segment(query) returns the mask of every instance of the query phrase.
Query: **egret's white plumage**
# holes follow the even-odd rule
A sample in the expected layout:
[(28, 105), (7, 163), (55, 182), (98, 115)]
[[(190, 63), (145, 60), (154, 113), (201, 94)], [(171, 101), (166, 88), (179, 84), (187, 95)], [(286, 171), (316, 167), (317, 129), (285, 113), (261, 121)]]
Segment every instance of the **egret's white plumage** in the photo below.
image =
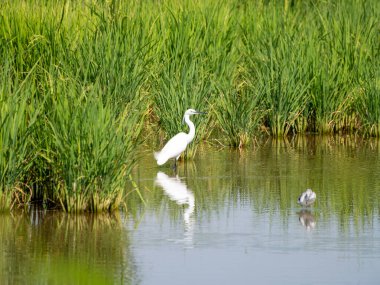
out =
[(309, 206), (315, 202), (316, 198), (316, 193), (311, 190), (312, 189), (307, 189), (306, 191), (302, 193), (298, 199), (298, 203), (303, 206)]
[(196, 114), (205, 114), (205, 113), (197, 111), (193, 109), (189, 109), (185, 112), (183, 120), (189, 127), (189, 133), (180, 132), (168, 141), (162, 150), (154, 153), (154, 156), (157, 161), (157, 165), (162, 165), (172, 158), (175, 158), (175, 163), (179, 158), (181, 154), (186, 148), (189, 143), (194, 139), (195, 133), (195, 127), (193, 123), (190, 119), (190, 116)]

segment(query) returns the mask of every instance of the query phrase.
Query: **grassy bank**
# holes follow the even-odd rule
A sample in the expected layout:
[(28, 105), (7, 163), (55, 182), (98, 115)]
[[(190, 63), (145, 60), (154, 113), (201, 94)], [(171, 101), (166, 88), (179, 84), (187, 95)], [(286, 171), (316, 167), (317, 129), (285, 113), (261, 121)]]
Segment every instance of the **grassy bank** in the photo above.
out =
[[(198, 140), (203, 139), (242, 148), (262, 135), (282, 136), (297, 133), (355, 133), (365, 136), (380, 136), (380, 4), (376, 0), (362, 1), (204, 1), (69, 1), (1, 1), (0, 9), (0, 208), (4, 209), (33, 200), (49, 205), (56, 205), (69, 212), (87, 210), (94, 211), (111, 210), (119, 207), (125, 193), (130, 172), (136, 162), (135, 147), (152, 134), (158, 134), (162, 142), (183, 128), (180, 124), (184, 110), (190, 107), (208, 111), (209, 117), (196, 119)], [(193, 156), (197, 144), (192, 144), (187, 155)]]

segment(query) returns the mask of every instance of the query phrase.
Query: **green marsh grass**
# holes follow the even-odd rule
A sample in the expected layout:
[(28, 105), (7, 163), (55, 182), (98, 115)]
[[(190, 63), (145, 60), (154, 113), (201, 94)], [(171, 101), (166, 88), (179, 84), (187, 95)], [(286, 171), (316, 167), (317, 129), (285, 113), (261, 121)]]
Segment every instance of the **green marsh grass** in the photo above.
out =
[[(297, 34), (299, 28), (295, 23), (300, 20), (298, 15), (293, 15), (294, 19), (288, 19), (286, 15), (279, 14), (280, 7), (270, 3), (269, 7), (262, 8), (258, 10), (251, 9), (244, 20), (243, 40), (246, 61), (245, 63), (251, 76), (250, 80), (254, 83), (253, 89), (260, 90), (263, 103), (261, 109), (266, 112), (261, 123), (269, 129), (271, 134), (277, 136), (287, 135), (293, 133), (301, 133), (305, 132), (305, 123), (307, 116), (305, 113), (308, 99), (308, 88), (310, 84), (310, 79), (307, 73), (307, 67), (305, 66), (303, 54), (306, 48), (301, 45), (304, 39)], [(256, 26), (252, 21), (258, 17), (261, 21)], [(259, 17), (258, 13), (264, 13), (263, 20)]]
[[(203, 111), (208, 111), (209, 102), (212, 101), (212, 83), (209, 79), (213, 71), (212, 67), (213, 59), (208, 57), (208, 51), (212, 46), (214, 31), (210, 27), (205, 11), (198, 13), (202, 3), (191, 5), (185, 0), (184, 9), (180, 6), (178, 11), (174, 12), (171, 7), (164, 9), (163, 14), (158, 16), (156, 29), (152, 40), (156, 42), (155, 51), (157, 59), (156, 69), (152, 77), (153, 84), (152, 89), (154, 112), (158, 119), (158, 126), (166, 133), (165, 140), (182, 131), (184, 126), (180, 124), (184, 113), (189, 107)], [(202, 120), (201, 116), (193, 116), (192, 120), (196, 123), (197, 134), (196, 138), (208, 136), (210, 130), (205, 123), (197, 123)], [(192, 143), (188, 148), (184, 157), (193, 157), (196, 151), (197, 143)], [(215, 18), (215, 11), (211, 11), (211, 23)]]
[[(8, 48), (1, 50), (4, 55), (2, 63), (8, 68), (2, 70), (2, 124), (1, 135), (3, 139), (2, 148), (3, 174), (2, 183), (2, 201), (16, 200), (29, 194), (34, 200), (56, 205), (69, 212), (88, 211), (113, 211), (119, 207), (126, 192), (126, 187), (130, 172), (136, 161), (134, 148), (140, 139), (140, 135), (146, 110), (146, 101), (143, 97), (146, 64), (138, 64), (145, 56), (145, 49), (137, 44), (135, 35), (122, 32), (122, 22), (112, 17), (104, 6), (102, 11), (98, 11), (99, 7), (85, 5), (85, 12), (80, 10), (81, 6), (62, 5), (61, 17), (56, 18), (56, 13), (48, 13), (58, 7), (54, 5), (45, 7), (38, 1), (22, 5), (23, 9), (16, 11), (17, 5), (8, 5), (9, 13), (2, 15), (3, 31), (1, 39)], [(87, 22), (82, 20), (85, 15), (90, 17)], [(83, 27), (92, 33), (82, 33)], [(37, 14), (32, 13), (33, 8), (37, 8)], [(130, 48), (131, 41), (135, 44), (134, 48)]]
[[(369, 69), (376, 70), (379, 62), (379, 50), (374, 41), (379, 32), (379, 27), (374, 21), (374, 3), (365, 8), (360, 2), (348, 1), (344, 6), (343, 3), (335, 4), (331, 3), (325, 7), (318, 9), (314, 24), (316, 28), (311, 32), (315, 34), (314, 39), (319, 41), (312, 44), (315, 55), (312, 60), (312, 67), (314, 80), (311, 91), (312, 112), (314, 118), (315, 130), (321, 133), (330, 133), (348, 130), (350, 132), (362, 129), (366, 133), (366, 127), (357, 125), (356, 103), (359, 96), (368, 97), (368, 92), (362, 92), (365, 83), (372, 76), (366, 71)], [(352, 14), (354, 10), (358, 12)]]
[[(58, 94), (59, 98), (53, 103), (54, 108), (47, 121), (46, 127), (51, 135), (49, 149), (46, 157), (52, 165), (53, 176), (57, 184), (54, 188), (63, 208), (68, 211), (86, 210), (97, 211), (110, 210), (120, 205), (122, 193), (128, 179), (128, 175), (134, 162), (133, 151), (134, 137), (138, 135), (139, 129), (139, 115), (133, 114), (133, 110), (126, 106), (125, 111), (119, 114), (115, 114), (113, 106), (105, 105), (93, 94), (88, 94), (90, 98), (77, 100), (74, 92), (74, 96)], [(134, 128), (130, 128), (130, 124), (134, 124)], [(71, 112), (66, 111), (71, 108)]]
[(34, 101), (35, 90), (31, 81), (33, 68), (22, 81), (16, 80), (10, 84), (7, 77), (13, 75), (9, 66), (3, 66), (1, 70), (0, 77), (1, 86), (0, 93), (0, 210), (9, 210), (16, 203), (23, 204), (31, 200), (32, 192), (29, 185), (29, 179), (28, 174), (36, 155), (32, 148), (32, 143), (29, 138), (33, 133), (40, 110), (39, 106), (33, 103)]
[(241, 148), (249, 144), (254, 138), (254, 134), (258, 132), (262, 118), (264, 117), (264, 113), (261, 108), (262, 106), (261, 100), (262, 96), (259, 92), (255, 92), (249, 88), (245, 82), (241, 82), (240, 90), (232, 87), (228, 89), (226, 88), (220, 89), (220, 94), (218, 94), (218, 98), (213, 105), (213, 114), (218, 122), (218, 126), (223, 134), (224, 133), (227, 139), (227, 145)]
[(360, 119), (364, 127), (364, 131), (366, 135), (372, 136), (379, 137), (380, 133), (380, 79), (379, 70), (378, 72), (377, 79), (369, 82), (365, 84), (363, 90), (359, 90), (360, 94), (359, 95), (357, 106), (357, 111)]

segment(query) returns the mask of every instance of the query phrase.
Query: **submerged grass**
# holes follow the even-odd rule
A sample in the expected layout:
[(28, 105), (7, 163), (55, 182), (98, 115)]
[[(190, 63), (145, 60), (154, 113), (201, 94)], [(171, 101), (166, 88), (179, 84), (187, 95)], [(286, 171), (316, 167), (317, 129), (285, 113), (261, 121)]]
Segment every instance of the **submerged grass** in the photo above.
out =
[[(24, 203), (32, 199), (48, 204), (59, 205), (66, 211), (89, 211), (112, 210), (119, 206), (125, 191), (130, 172), (136, 162), (135, 148), (143, 138), (158, 133), (162, 142), (183, 129), (180, 123), (185, 109), (194, 108), (209, 112), (208, 116), (195, 118), (198, 139), (211, 140), (236, 147), (242, 147), (253, 142), (263, 134), (281, 137), (288, 135), (312, 132), (333, 134), (346, 132), (378, 137), (380, 133), (379, 95), (380, 37), (380, 3), (374, 0), (364, 2), (355, 0), (318, 2), (312, 1), (284, 1), (187, 1), (172, 0), (150, 1), (16, 1), (1, 1), (0, 8), (0, 119), (1, 209), (9, 208), (15, 203)], [(186, 157), (194, 157), (197, 143), (189, 147)]]

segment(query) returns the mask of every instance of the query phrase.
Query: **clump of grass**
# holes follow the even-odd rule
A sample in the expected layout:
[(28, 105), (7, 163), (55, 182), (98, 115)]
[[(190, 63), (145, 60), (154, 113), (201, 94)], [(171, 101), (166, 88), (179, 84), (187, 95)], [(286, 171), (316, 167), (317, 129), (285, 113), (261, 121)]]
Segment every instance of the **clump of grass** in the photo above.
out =
[[(364, 11), (359, 3), (349, 1), (346, 3), (330, 4), (325, 7), (320, 7), (314, 22), (315, 27), (311, 30), (313, 42), (309, 44), (312, 48), (313, 52), (310, 57), (312, 61), (312, 75), (314, 79), (311, 89), (311, 110), (315, 131), (322, 133), (331, 133), (345, 131), (354, 132), (363, 127), (356, 124), (358, 120), (355, 105), (363, 87), (363, 82), (367, 80), (366, 68), (372, 66), (376, 60), (376, 53), (372, 50), (375, 28), (373, 18), (363, 16), (375, 8), (370, 4)], [(350, 13), (354, 10), (358, 12)]]
[[(308, 82), (303, 82), (301, 78), (300, 69), (300, 65), (293, 63), (296, 59), (296, 55), (290, 54), (282, 58), (277, 58), (277, 56), (269, 55), (269, 61), (260, 69), (262, 74), (258, 75), (258, 85), (263, 93), (264, 106), (268, 111), (265, 119), (267, 127), (270, 129), (272, 134), (276, 136), (282, 136), (290, 134), (301, 133), (305, 132), (304, 113), (307, 105), (308, 95), (307, 90), (308, 86)], [(274, 45), (268, 48), (273, 52), (277, 49)]]
[[(25, 4), (17, 15), (15, 6), (6, 5), (9, 14), (16, 17), (2, 17), (4, 27), (1, 37), (8, 49), (2, 49), (3, 61), (8, 67), (8, 71), (2, 70), (3, 80), (1, 97), (3, 110), (1, 135), (2, 139), (1, 158), (3, 165), (1, 190), (7, 192), (1, 197), (5, 204), (12, 205), (13, 201), (32, 196), (34, 200), (60, 205), (67, 212), (114, 210), (118, 208), (125, 192), (129, 174), (136, 161), (134, 147), (139, 140), (146, 104), (141, 95), (144, 91), (144, 69), (147, 64), (137, 64), (147, 55), (141, 43), (134, 41), (136, 35), (123, 32), (123, 21), (107, 10), (105, 6), (85, 5), (84, 14), (91, 16), (92, 21), (85, 22), (80, 16), (82, 6), (60, 6), (50, 5), (42, 7), (42, 3), (36, 2)], [(59, 18), (52, 17), (47, 11), (58, 7), (62, 10)], [(93, 29), (91, 34), (80, 31), (83, 26), (86, 30)], [(9, 79), (13, 80), (13, 85), (5, 84)], [(135, 44), (132, 48), (127, 44), (133, 41)], [(33, 8), (38, 9), (36, 14), (31, 13)], [(73, 8), (73, 15), (67, 12)]]
[(238, 88), (233, 87), (227, 88), (220, 88), (219, 95), (215, 100), (213, 111), (218, 126), (225, 135), (227, 139), (227, 144), (233, 147), (237, 147), (241, 148), (247, 145), (252, 141), (259, 131), (260, 125), (265, 113), (262, 108), (261, 98), (261, 94), (259, 90), (255, 90), (249, 86), (249, 83), (243, 81)]
[[(205, 51), (210, 44), (210, 38), (204, 36), (208, 33), (208, 22), (203, 14), (197, 15), (193, 5), (188, 5), (189, 9), (185, 9), (175, 12), (171, 11), (170, 8), (162, 14), (158, 21), (157, 29), (153, 35), (153, 39), (157, 41), (156, 53), (158, 54), (158, 63), (152, 78), (153, 84), (152, 89), (154, 112), (158, 119), (158, 125), (166, 133), (165, 140), (179, 132), (183, 131), (183, 127), (180, 123), (183, 115), (187, 108), (192, 108), (207, 111), (207, 103), (210, 99), (212, 95), (212, 89), (211, 82), (207, 80), (211, 71), (205, 57)], [(203, 118), (192, 118), (197, 126), (197, 137), (202, 137), (207, 136), (208, 131), (205, 124), (197, 124)], [(185, 158), (194, 156), (197, 144), (190, 144), (185, 154)], [(169, 17), (164, 17), (166, 13)]]
[(57, 198), (65, 210), (70, 212), (83, 210), (98, 211), (117, 209), (121, 201), (121, 196), (128, 180), (130, 169), (134, 162), (133, 147), (142, 125), (139, 121), (140, 114), (133, 114), (133, 109), (127, 105), (122, 113), (115, 115), (113, 105), (103, 104), (101, 99), (93, 93), (85, 94), (79, 98), (74, 94), (67, 94), (67, 89), (65, 94), (59, 92), (53, 105), (53, 109), (47, 120), (47, 130), (51, 135), (46, 156), (51, 166), (55, 183), (54, 191)]
[[(370, 5), (365, 11), (361, 10), (360, 4), (349, 2), (345, 4), (341, 3), (316, 6), (312, 9), (305, 3), (296, 5), (284, 13), (280, 13), (283, 7), (273, 4), (255, 9), (264, 15), (259, 17), (253, 8), (245, 19), (243, 41), (247, 54), (247, 65), (251, 72), (253, 81), (257, 80), (257, 85), (265, 87), (266, 107), (269, 112), (264, 124), (271, 129), (272, 134), (279, 135), (291, 133), (302, 133), (306, 131), (316, 131), (322, 133), (333, 133), (341, 131), (356, 131), (362, 127), (357, 124), (358, 120), (354, 105), (362, 88), (361, 78), (366, 78), (365, 70), (367, 66), (374, 66), (373, 62), (367, 62), (376, 58), (376, 52), (369, 47), (375, 46), (373, 42), (375, 28), (372, 17), (362, 17), (362, 13), (373, 14), (375, 8)], [(346, 21), (344, 15), (350, 14), (352, 21)], [(251, 19), (255, 19), (256, 25), (253, 24)], [(349, 13), (354, 10), (359, 13)]]
[[(28, 172), (35, 158), (35, 154), (32, 149), (32, 145), (29, 138), (33, 131), (39, 114), (39, 108), (33, 102), (34, 91), (30, 81), (33, 73), (33, 69), (28, 73), (23, 81), (16, 80), (12, 83), (8, 84), (8, 77), (14, 75), (9, 65), (5, 65), (0, 70), (0, 172), (0, 210), (6, 210), (12, 208), (15, 202), (21, 203), (25, 203), (30, 200), (31, 194), (29, 190)], [(20, 185), (26, 185), (22, 188)]]
[(370, 81), (366, 87), (361, 91), (360, 97), (358, 100), (358, 113), (364, 127), (364, 131), (367, 135), (371, 136), (380, 137), (380, 109), (377, 107), (380, 106), (380, 84), (377, 82)]

